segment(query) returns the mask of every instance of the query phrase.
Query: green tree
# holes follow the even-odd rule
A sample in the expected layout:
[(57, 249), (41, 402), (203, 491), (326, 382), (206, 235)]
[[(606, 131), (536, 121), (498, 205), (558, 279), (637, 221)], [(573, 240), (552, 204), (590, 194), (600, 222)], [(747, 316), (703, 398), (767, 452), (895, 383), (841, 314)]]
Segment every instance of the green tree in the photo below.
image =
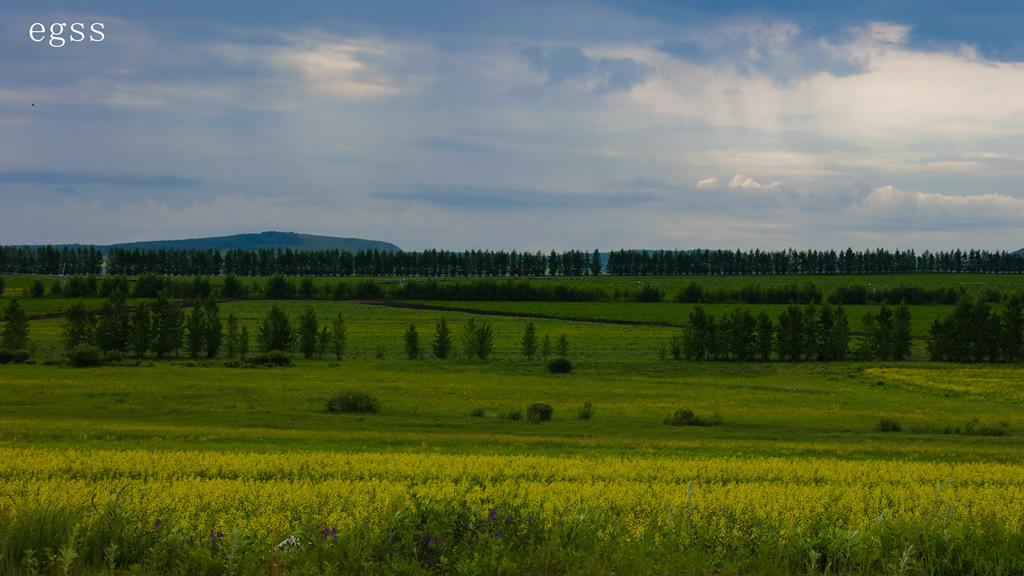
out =
[(2, 335), (0, 335), (0, 349), (7, 350), (28, 350), (30, 342), (30, 331), (27, 314), (21, 307), (18, 299), (12, 299), (6, 308), (5, 315), (6, 321)]
[(95, 344), (103, 351), (113, 351), (126, 352), (130, 343), (131, 315), (127, 305), (126, 293), (118, 289), (110, 293), (107, 301), (102, 305), (95, 329)]
[(203, 309), (205, 316), (205, 320), (206, 332), (205, 336), (206, 350), (205, 350), (207, 358), (216, 358), (221, 348), (223, 340), (223, 325), (219, 313), (219, 308), (215, 300), (211, 298), (206, 300)]
[(552, 346), (550, 336), (546, 333), (541, 344), (541, 352), (542, 358), (546, 361), (551, 354), (552, 350)]
[(418, 332), (414, 324), (410, 324), (404, 335), (404, 349), (407, 356), (411, 361), (419, 357), (420, 353), (419, 346)]
[(716, 326), (713, 318), (708, 316), (701, 305), (697, 305), (691, 312), (689, 316), (689, 323), (684, 327), (683, 336), (683, 354), (686, 359), (692, 361), (698, 361), (712, 358), (717, 352), (715, 342), (715, 334)]
[(761, 311), (757, 317), (755, 331), (755, 353), (758, 359), (763, 362), (768, 362), (775, 347), (775, 330), (773, 322), (771, 318), (766, 311)]
[(538, 340), (534, 324), (531, 320), (525, 328), (520, 344), (522, 353), (529, 361), (537, 353), (538, 347)]
[(237, 340), (239, 355), (244, 359), (247, 355), (249, 351), (250, 341), (249, 331), (247, 326), (242, 326), (238, 335), (238, 342)]
[(435, 334), (431, 344), (433, 355), (437, 358), (443, 360), (447, 358), (451, 351), (453, 345), (449, 327), (446, 318), (442, 317), (435, 326)]
[(190, 358), (198, 358), (205, 348), (207, 327), (205, 313), (197, 306), (193, 306), (187, 314), (185, 323), (187, 328), (186, 345)]
[(131, 330), (131, 348), (133, 353), (136, 358), (143, 358), (150, 349), (152, 344), (151, 315), (149, 307), (141, 303), (136, 306), (132, 315)]
[(92, 345), (94, 341), (94, 331), (96, 319), (86, 308), (83, 301), (79, 300), (65, 311), (62, 327), (64, 348), (68, 351), (82, 344)]
[(304, 358), (312, 358), (316, 351), (319, 328), (319, 322), (315, 311), (311, 306), (307, 306), (300, 319), (298, 330), (298, 347)]
[(796, 304), (791, 304), (783, 310), (778, 319), (776, 330), (776, 351), (780, 359), (791, 361), (799, 361), (803, 355), (805, 331), (803, 326), (804, 318), (803, 311)]
[(849, 352), (849, 329), (848, 320), (844, 309), (840, 306), (834, 307), (828, 303), (824, 303), (819, 311), (817, 323), (817, 336), (818, 344), (817, 349), (818, 359), (824, 361), (836, 361), (845, 359)]
[(467, 356), (467, 359), (471, 359), (476, 351), (477, 339), (477, 334), (478, 328), (474, 319), (470, 318), (465, 324), (461, 340), (462, 347)]
[(477, 356), (482, 360), (486, 360), (493, 349), (493, 332), (490, 323), (485, 321), (480, 324), (477, 330), (475, 351)]
[(346, 325), (343, 315), (339, 312), (331, 324), (331, 348), (337, 360), (341, 360), (345, 352), (347, 340), (346, 331)]
[(330, 347), (332, 339), (332, 335), (329, 327), (325, 325), (321, 329), (317, 338), (317, 358), (321, 360)]
[(903, 301), (897, 307), (893, 315), (892, 326), (891, 347), (893, 360), (900, 361), (907, 359), (910, 355), (912, 342), (911, 329), (912, 324), (910, 311), (907, 302)]
[(2, 296), (4, 292), (5, 288), (5, 282), (4, 278), (0, 275), (0, 296)]
[(183, 313), (181, 308), (167, 296), (166, 291), (161, 291), (158, 295), (154, 307), (152, 321), (153, 343), (153, 350), (159, 358), (172, 353), (176, 355), (182, 344), (184, 337)]
[(1000, 340), (1002, 347), (1002, 356), (1004, 360), (1012, 362), (1020, 362), (1024, 357), (1024, 311), (1024, 294), (1016, 292), (1006, 299), (1004, 310), (1000, 319)]
[(256, 337), (256, 342), (259, 349), (264, 354), (274, 350), (288, 352), (292, 349), (294, 342), (294, 334), (288, 314), (275, 304), (270, 311), (268, 311), (259, 327)]
[(227, 332), (225, 340), (226, 350), (228, 358), (234, 358), (239, 352), (239, 338), (240, 334), (238, 320), (232, 312), (228, 317), (227, 322)]
[(46, 288), (42, 280), (36, 279), (33, 283), (30, 290), (30, 294), (35, 298), (40, 298), (44, 296), (46, 291)]
[(756, 322), (752, 314), (744, 308), (737, 307), (730, 313), (725, 316), (722, 325), (722, 330), (724, 341), (724, 346), (727, 350), (730, 357), (740, 361), (748, 361), (754, 354)]
[(556, 342), (555, 347), (555, 351), (556, 355), (563, 357), (568, 357), (570, 349), (570, 344), (567, 336), (563, 331), (560, 335)]

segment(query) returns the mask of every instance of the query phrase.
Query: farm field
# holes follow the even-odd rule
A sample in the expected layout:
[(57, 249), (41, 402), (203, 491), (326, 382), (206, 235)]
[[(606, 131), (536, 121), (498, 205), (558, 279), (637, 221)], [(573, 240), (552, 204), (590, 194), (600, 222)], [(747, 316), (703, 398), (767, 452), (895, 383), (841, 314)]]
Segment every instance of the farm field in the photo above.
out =
[[(1024, 543), (1024, 368), (1014, 364), (975, 365), (926, 363), (921, 347), (906, 362), (684, 362), (658, 354), (679, 327), (582, 322), (558, 318), (641, 321), (676, 314), (683, 324), (692, 304), (419, 302), (442, 310), (320, 300), (222, 302), (220, 316), (235, 315), (251, 332), (275, 304), (295, 319), (310, 305), (324, 322), (340, 312), (347, 321), (348, 347), (342, 360), (293, 357), (293, 367), (261, 368), (217, 359), (147, 358), (87, 369), (61, 364), (61, 319), (32, 320), (33, 364), (0, 365), (0, 572), (7, 574), (837, 574), (992, 574), (1024, 571), (1019, 551)], [(442, 315), (457, 338), (467, 319), (491, 322), (495, 349), (488, 359), (405, 359), (402, 336), (415, 323), (424, 349)], [(551, 375), (541, 359), (526, 360), (519, 352), (518, 340), (531, 319), (539, 337), (567, 335), (573, 372)], [(370, 393), (381, 403), (379, 413), (329, 413), (326, 400), (341, 390)], [(552, 419), (537, 424), (507, 417), (536, 401), (552, 405)], [(931, 320), (951, 307), (914, 306), (914, 336), (925, 336)], [(662, 421), (682, 408), (718, 425), (669, 427)], [(550, 316), (546, 318), (475, 314), (454, 308)], [(852, 330), (864, 311), (878, 307), (849, 306)], [(724, 314), (736, 305), (705, 305), (710, 314)], [(593, 415), (578, 417), (588, 402)]]

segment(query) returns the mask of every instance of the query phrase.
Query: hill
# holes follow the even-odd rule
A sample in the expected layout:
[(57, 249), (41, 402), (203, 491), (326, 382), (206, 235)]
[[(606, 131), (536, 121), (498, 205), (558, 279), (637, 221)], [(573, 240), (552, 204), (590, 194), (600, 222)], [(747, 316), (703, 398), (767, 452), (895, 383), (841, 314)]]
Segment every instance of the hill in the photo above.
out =
[(240, 234), (228, 236), (174, 240), (149, 241), (114, 244), (110, 246), (100, 246), (101, 251), (105, 253), (112, 247), (147, 250), (158, 250), (162, 248), (207, 250), (212, 249), (226, 250), (235, 249), (247, 249), (245, 250), (288, 248), (298, 251), (335, 250), (354, 252), (361, 250), (400, 251), (399, 247), (387, 242), (354, 238), (344, 238), (285, 232), (268, 231), (256, 234)]

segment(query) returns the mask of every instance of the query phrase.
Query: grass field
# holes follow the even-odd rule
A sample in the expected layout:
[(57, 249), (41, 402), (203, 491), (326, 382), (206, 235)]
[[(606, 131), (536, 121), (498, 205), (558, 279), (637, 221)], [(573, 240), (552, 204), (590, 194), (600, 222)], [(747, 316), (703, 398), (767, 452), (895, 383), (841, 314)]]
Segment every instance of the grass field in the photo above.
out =
[[(326, 301), (223, 302), (220, 315), (236, 314), (251, 331), (275, 303), (296, 317), (311, 304), (323, 322), (340, 312), (347, 321), (349, 347), (343, 360), (297, 358), (290, 368), (227, 367), (224, 360), (145, 359), (89, 369), (51, 364), (61, 356), (60, 319), (31, 321), (36, 364), (0, 365), (0, 574), (30, 574), (992, 574), (1024, 571), (1024, 395), (1019, 386), (1024, 369), (1016, 365), (948, 365), (923, 362), (757, 363), (681, 362), (659, 358), (659, 349), (679, 328), (534, 318), (539, 336), (569, 337), (572, 374), (549, 374), (542, 360), (525, 361), (517, 347), (528, 318)], [(430, 302), (424, 304), (556, 317), (662, 322), (673, 313), (684, 320), (691, 305), (612, 302), (588, 304)], [(414, 322), (425, 349), (440, 316), (449, 319), (456, 341), (467, 318), (492, 322), (496, 346), (489, 360), (404, 358), (401, 334)], [(327, 397), (344, 389), (374, 394), (382, 405), (379, 413), (339, 414), (326, 411)], [(500, 417), (534, 402), (546, 402), (554, 408), (552, 421), (537, 423)], [(662, 419), (681, 408), (723, 423), (711, 426), (666, 426)], [(912, 308), (917, 335), (932, 307)], [(590, 419), (577, 418), (585, 402), (593, 407)], [(854, 329), (862, 312), (847, 309)], [(705, 307), (717, 315), (735, 306)]]

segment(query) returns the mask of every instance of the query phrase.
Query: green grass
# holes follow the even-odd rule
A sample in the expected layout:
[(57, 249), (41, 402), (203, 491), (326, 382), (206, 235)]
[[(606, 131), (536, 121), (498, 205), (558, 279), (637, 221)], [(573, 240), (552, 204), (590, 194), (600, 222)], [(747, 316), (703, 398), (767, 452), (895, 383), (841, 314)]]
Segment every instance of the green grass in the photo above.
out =
[[(745, 454), (1015, 461), (1024, 447), (1024, 422), (1020, 399), (993, 392), (954, 394), (943, 388), (921, 389), (919, 371), (941, 369), (941, 365), (883, 369), (887, 381), (879, 384), (881, 365), (833, 364), (735, 364), (659, 362), (579, 362), (571, 375), (551, 375), (537, 362), (358, 360), (341, 362), (301, 361), (293, 368), (258, 369), (226, 368), (215, 362), (166, 361), (89, 369), (33, 365), (2, 366), (4, 401), (0, 408), (0, 442), (8, 446), (66, 444), (119, 448), (251, 450), (312, 449), (472, 452), (501, 453), (712, 455)], [(368, 392), (380, 399), (382, 412), (374, 415), (339, 415), (326, 412), (326, 397), (342, 388)], [(722, 413), (726, 424), (709, 428), (681, 428), (662, 426), (663, 417), (681, 407), (702, 414)], [(524, 408), (533, 401), (549, 402), (555, 409), (553, 420), (540, 426), (495, 417), (508, 407)], [(942, 434), (943, 427), (961, 426), (973, 418), (992, 424), (1007, 422), (1012, 434), (997, 438)], [(1017, 369), (967, 368), (1009, 386), (1022, 372)], [(874, 430), (881, 416), (899, 419), (905, 432), (890, 435)], [(576, 419), (576, 410), (589, 400), (596, 413), (589, 421)], [(469, 416), (474, 407), (483, 409), (485, 418)]]

